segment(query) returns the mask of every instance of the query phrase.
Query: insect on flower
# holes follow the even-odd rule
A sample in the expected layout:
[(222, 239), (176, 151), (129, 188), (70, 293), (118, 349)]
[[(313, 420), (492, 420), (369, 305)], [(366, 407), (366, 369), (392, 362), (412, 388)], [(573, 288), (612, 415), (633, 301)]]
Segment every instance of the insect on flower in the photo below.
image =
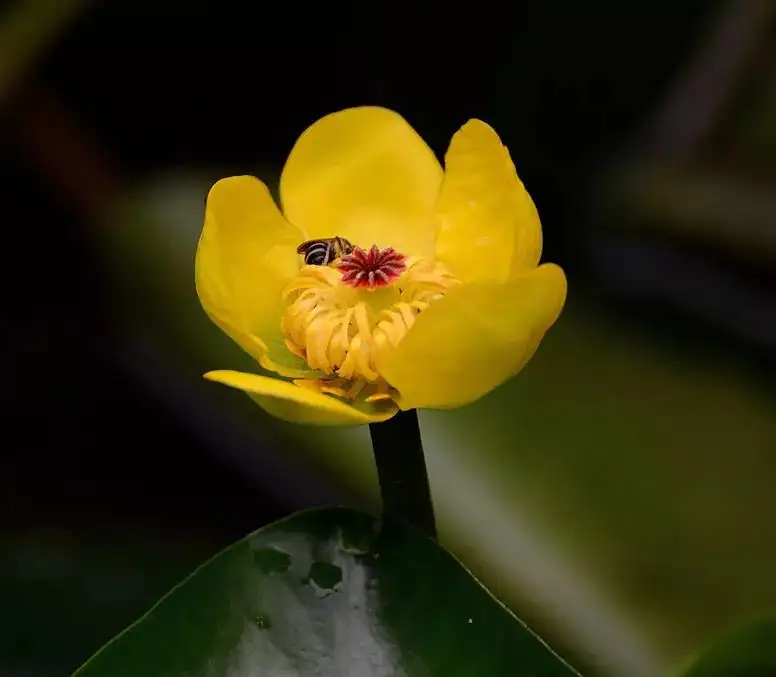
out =
[(287, 420), (316, 425), (359, 425), (388, 419), (398, 411), (416, 408), (450, 409), (473, 402), (517, 374), (531, 358), (560, 313), (566, 299), (566, 278), (560, 266), (541, 262), (542, 234), (538, 212), (496, 130), (478, 119), (469, 120), (452, 137), (442, 165), (425, 142), (399, 114), (380, 107), (358, 107), (326, 115), (303, 132), (289, 154), (279, 180), (280, 210), (266, 185), (252, 176), (233, 176), (218, 181), (209, 192), (195, 264), (196, 289), (208, 315), (271, 375), (225, 370), (207, 372), (207, 378), (244, 391), (269, 413)]
[(306, 241), (299, 245), (296, 252), (304, 256), (304, 263), (308, 265), (325, 266), (335, 262), (343, 256), (348, 255), (353, 251), (353, 245), (346, 239), (340, 236), (336, 236), (331, 238), (315, 239)]

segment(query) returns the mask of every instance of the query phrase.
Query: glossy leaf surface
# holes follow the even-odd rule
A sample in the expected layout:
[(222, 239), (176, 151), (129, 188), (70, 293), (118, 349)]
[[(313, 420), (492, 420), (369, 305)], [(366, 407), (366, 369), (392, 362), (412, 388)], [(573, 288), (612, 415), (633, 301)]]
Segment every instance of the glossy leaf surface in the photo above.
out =
[(413, 528), (393, 522), (382, 523), (360, 512), (338, 508), (303, 512), (253, 533), (210, 560), (158, 603), (150, 612), (107, 645), (78, 671), (76, 677), (435, 677), (568, 677), (577, 674), (483, 588), (448, 552)]

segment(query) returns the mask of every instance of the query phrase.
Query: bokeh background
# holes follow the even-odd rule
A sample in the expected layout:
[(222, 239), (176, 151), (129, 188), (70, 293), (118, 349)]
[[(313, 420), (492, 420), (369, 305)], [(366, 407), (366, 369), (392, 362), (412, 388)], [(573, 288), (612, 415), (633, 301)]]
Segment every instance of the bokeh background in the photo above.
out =
[(633, 2), (523, 0), (512, 3), (270, 3), (119, 0), (13, 0), (0, 5), (0, 196), (3, 374), (0, 467), (0, 676), (53, 677), (68, 674), (194, 567), (234, 539), (296, 509), (333, 501), (377, 511), (379, 503), (366, 430), (308, 430), (272, 420), (241, 394), (201, 380), (203, 370), (253, 366), (206, 318), (195, 296), (192, 264), (208, 187), (221, 176), (252, 172), (272, 185), (296, 136), (318, 117), (343, 107), (379, 103), (402, 113), (441, 157), (452, 133), (470, 117), (482, 118), (498, 129), (543, 217), (546, 258), (565, 267), (571, 288), (566, 311), (521, 376), (467, 409), (420, 415), (443, 541), (490, 587), (588, 675), (646, 677), (669, 671), (731, 624), (776, 607), (776, 267), (776, 3), (766, 0)]

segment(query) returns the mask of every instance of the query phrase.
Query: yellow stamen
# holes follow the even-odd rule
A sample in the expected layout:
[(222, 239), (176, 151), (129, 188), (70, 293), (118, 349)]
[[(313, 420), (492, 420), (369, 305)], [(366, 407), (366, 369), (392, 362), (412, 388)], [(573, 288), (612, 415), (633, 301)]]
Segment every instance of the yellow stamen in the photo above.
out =
[(318, 380), (302, 379), (296, 382), (301, 386), (347, 399), (363, 398), (367, 403), (392, 399), (390, 386), (379, 374), (378, 359), (398, 345), (421, 313), (459, 282), (441, 264), (417, 258), (408, 258), (405, 272), (392, 283), (378, 289), (362, 289), (339, 283), (342, 275), (335, 267), (305, 266), (283, 292), (287, 306), (281, 324), (289, 351), (306, 360), (310, 368), (325, 373), (327, 378)]
[(393, 399), (390, 387), (387, 383), (383, 382), (375, 386), (375, 392), (372, 394), (365, 397), (365, 402), (370, 402), (389, 401)]
[(287, 339), (286, 338), (284, 342), (287, 349), (293, 354), (302, 359), (306, 359), (306, 354), (305, 350), (296, 345), (295, 343)]
[(364, 402), (371, 402), (388, 401), (393, 399), (391, 395), (387, 392), (383, 393), (375, 393), (365, 398)]
[(333, 395), (345, 399), (351, 399), (349, 392), (336, 384), (336, 381), (328, 381), (312, 379), (297, 379), (292, 382), (301, 387), (314, 391)]

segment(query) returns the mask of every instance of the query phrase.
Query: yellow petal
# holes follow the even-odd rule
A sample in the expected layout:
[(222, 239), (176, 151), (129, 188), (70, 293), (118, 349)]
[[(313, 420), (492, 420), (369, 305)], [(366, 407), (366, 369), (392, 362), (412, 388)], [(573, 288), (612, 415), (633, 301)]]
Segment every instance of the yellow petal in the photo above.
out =
[(356, 426), (386, 420), (396, 413), (397, 407), (374, 406), (371, 410), (360, 410), (335, 398), (281, 380), (253, 374), (226, 370), (206, 373), (204, 378), (244, 391), (269, 413), (279, 418), (296, 423), (323, 425), (337, 425)]
[(387, 109), (376, 107), (360, 107), (333, 113), (316, 122), (303, 133), (291, 151), (281, 176), (280, 193), (284, 215), (312, 238), (342, 236), (359, 246), (393, 247), (403, 253), (430, 256), (434, 249), (433, 206), (437, 198), (442, 177), (442, 170), (432, 151), (402, 117)]
[(468, 122), (454, 135), (445, 157), (445, 175), (435, 211), (437, 219), (437, 258), (444, 262), (463, 281), (482, 281), (503, 282), (527, 268), (536, 266), (540, 258), (542, 238), (540, 221), (534, 204), (517, 175), (507, 150), (494, 130), (484, 122), (475, 119)]
[(525, 273), (519, 278), (505, 285), (487, 284), (464, 285), (452, 291), (419, 315), (415, 323), (394, 352), (379, 367), (381, 373), (400, 394), (399, 404), (401, 408), (448, 408), (460, 406), (476, 400), (518, 372), (532, 356), (545, 333), (558, 317), (566, 297), (566, 280), (563, 271), (555, 264), (544, 264)]
[(302, 376), (309, 373), (305, 362), (287, 351), (280, 327), (283, 287), (299, 270), (300, 260), (295, 247), (303, 240), (300, 231), (284, 219), (264, 184), (253, 176), (237, 176), (218, 181), (210, 190), (207, 201), (204, 226), (197, 249), (195, 271), (197, 291), (204, 308), (213, 321), (265, 367), (290, 376)]
[[(513, 280), (523, 275), (526, 270), (536, 267), (541, 259), (543, 240), (540, 218), (536, 207), (529, 193), (515, 173), (517, 181), (513, 195), (517, 217), (516, 218), (516, 231), (510, 276)], [(508, 149), (504, 147), (510, 168), (514, 168)]]

